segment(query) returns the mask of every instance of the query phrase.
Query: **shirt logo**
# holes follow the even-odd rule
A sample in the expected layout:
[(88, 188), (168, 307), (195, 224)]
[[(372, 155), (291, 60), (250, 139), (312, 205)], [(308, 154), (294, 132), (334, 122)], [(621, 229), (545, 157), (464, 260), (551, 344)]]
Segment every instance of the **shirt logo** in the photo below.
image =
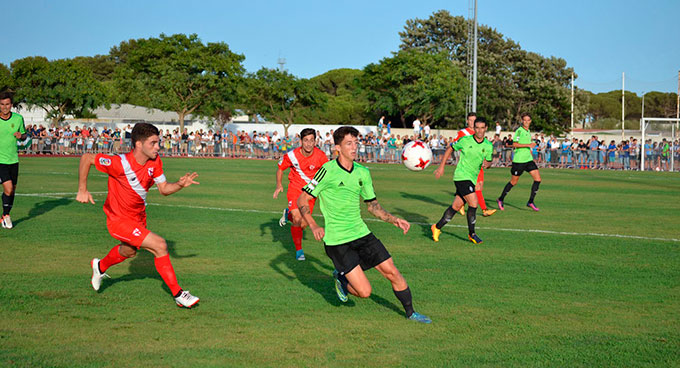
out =
[(338, 186), (339, 187), (344, 187), (345, 186), (343, 182), (341, 181)]
[(314, 165), (310, 165), (309, 168), (309, 170), (312, 170), (316, 167)]
[(141, 231), (137, 228), (136, 227), (133, 231), (133, 235), (139, 237), (141, 235)]
[(108, 158), (101, 157), (99, 160), (100, 165), (105, 166), (110, 166), (111, 164), (111, 160)]
[(363, 186), (363, 183), (361, 179), (360, 178), (358, 182), (359, 186)]
[(152, 168), (148, 168), (147, 171), (148, 171), (148, 175), (151, 177), (153, 177), (154, 170), (153, 166)]

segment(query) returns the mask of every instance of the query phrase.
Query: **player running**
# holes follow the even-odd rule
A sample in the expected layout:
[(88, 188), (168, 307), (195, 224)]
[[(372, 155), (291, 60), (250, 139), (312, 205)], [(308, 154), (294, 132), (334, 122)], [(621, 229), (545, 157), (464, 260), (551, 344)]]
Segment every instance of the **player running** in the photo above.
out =
[(121, 243), (110, 250), (104, 259), (94, 258), (91, 263), (93, 273), (91, 282), (94, 290), (98, 291), (103, 277), (109, 277), (105, 272), (110, 267), (136, 255), (139, 248), (146, 249), (153, 254), (156, 269), (170, 290), (178, 306), (190, 308), (199, 302), (199, 298), (190, 294), (188, 290), (183, 290), (178, 284), (174, 270), (170, 261), (165, 240), (158, 235), (149, 231), (146, 225), (146, 198), (149, 188), (155, 183), (162, 195), (169, 195), (198, 182), (194, 181), (198, 176), (195, 172), (186, 174), (174, 183), (167, 183), (159, 153), (159, 130), (149, 123), (138, 123), (132, 128), (131, 139), (133, 150), (127, 154), (113, 155), (86, 153), (81, 157), (79, 171), (79, 186), (76, 200), (82, 203), (95, 203), (87, 188), (87, 178), (92, 164), (101, 172), (108, 174), (108, 195), (103, 208), (107, 218), (107, 227), (110, 234)]
[(507, 194), (517, 183), (521, 174), (525, 171), (529, 172), (534, 181), (532, 185), (531, 192), (527, 206), (534, 211), (539, 211), (539, 208), (535, 206), (534, 201), (535, 197), (540, 185), (541, 181), (539, 170), (532, 157), (531, 150), (537, 143), (531, 141), (531, 135), (529, 128), (532, 120), (528, 112), (521, 115), (522, 121), (522, 126), (517, 129), (513, 138), (513, 146), (515, 149), (511, 171), (511, 180), (505, 186), (501, 195), (496, 201), (500, 210), (504, 210), (504, 199)]
[[(302, 188), (309, 183), (321, 166), (326, 163), (328, 159), (324, 152), (315, 147), (316, 137), (316, 130), (308, 128), (301, 131), (301, 147), (295, 149), (290, 151), (279, 160), (276, 175), (276, 186), (273, 198), (277, 198), (279, 193), (283, 192), (282, 179), (283, 173), (286, 169), (291, 168), (288, 178), (289, 182), (287, 194), (288, 204), (279, 222), (279, 226), (284, 226), (290, 216), (292, 221), (291, 228), (291, 234), (296, 251), (296, 259), (303, 262), (305, 258), (302, 247), (303, 229), (308, 225), (301, 215), (296, 201), (302, 192)], [(312, 212), (315, 204), (315, 198), (311, 198), (309, 202), (310, 213)]]
[(468, 204), (467, 218), (469, 234), (467, 239), (476, 244), (483, 243), (475, 232), (476, 214), (478, 199), (474, 189), (474, 180), (478, 179), (479, 170), (491, 166), (493, 146), (485, 137), (487, 125), (484, 119), (480, 118), (474, 122), (474, 135), (461, 138), (458, 142), (448, 147), (440, 164), (434, 173), (437, 180), (444, 174), (446, 163), (454, 150), (461, 151), (461, 157), (454, 173), (454, 183), (457, 191), (452, 205), (447, 208), (439, 221), (431, 226), (433, 241), (438, 242), (442, 227), (451, 220), (457, 211), (467, 202)]
[[(480, 169), (480, 170), (476, 179), (475, 192), (477, 197), (479, 206), (482, 210), (482, 216), (487, 217), (492, 215), (498, 210), (494, 209), (488, 209), (485, 202), (482, 192), (484, 183), (484, 168)], [(467, 116), (467, 122), (466, 120), (467, 127), (459, 131), (456, 137), (453, 141), (454, 144), (464, 137), (474, 135), (474, 123), (476, 119), (476, 112), (470, 112)], [(465, 215), (464, 206), (462, 206), (459, 211), (461, 215)]]
[(13, 226), (10, 216), (10, 212), (13, 206), (18, 178), (19, 165), (17, 140), (25, 140), (27, 136), (24, 124), (24, 119), (20, 114), (14, 113), (11, 110), (13, 103), (12, 94), (8, 92), (2, 92), (0, 95), (0, 182), (3, 190), (2, 197), (2, 212), (1, 226), (10, 230)]
[[(323, 240), (326, 253), (333, 262), (335, 269), (333, 276), (335, 280), (335, 289), (339, 299), (343, 302), (348, 301), (347, 292), (362, 298), (368, 298), (371, 293), (371, 286), (364, 271), (374, 267), (387, 279), (391, 282), (394, 294), (404, 307), (408, 319), (423, 323), (431, 323), (429, 318), (414, 311), (411, 292), (407, 283), (394, 264), (391, 256), (381, 242), (370, 231), (361, 218), (359, 201), (361, 196), (367, 204), (368, 211), (381, 220), (391, 223), (403, 230), (405, 235), (411, 226), (406, 220), (395, 217), (382, 208), (376, 198), (369, 169), (354, 162), (357, 154), (358, 132), (354, 127), (343, 126), (334, 132), (333, 137), (338, 158), (326, 163), (305, 187), (298, 199), (298, 205), (300, 212), (312, 231), (316, 240)], [(324, 218), (326, 230), (318, 225), (313, 218), (309, 206), (309, 200), (319, 197)]]

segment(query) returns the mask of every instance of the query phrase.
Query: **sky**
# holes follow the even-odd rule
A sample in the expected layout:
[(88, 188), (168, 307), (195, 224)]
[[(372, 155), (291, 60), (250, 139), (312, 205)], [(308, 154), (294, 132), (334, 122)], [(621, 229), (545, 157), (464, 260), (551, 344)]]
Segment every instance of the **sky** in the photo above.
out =
[[(440, 1), (436, 0), (405, 1), (397, 0), (329, 1), (320, 0), (264, 1), (260, 0), (230, 1), (121, 0), (113, 1), (72, 0), (52, 1), (23, 0), (5, 4), (3, 10), (4, 39), (1, 46), (0, 62), (8, 66), (15, 59), (38, 55), (56, 59), (107, 54), (112, 46), (129, 39), (156, 37), (160, 34), (196, 33), (203, 42), (225, 42), (232, 51), (245, 56), (244, 67), (251, 73), (262, 67), (276, 68), (279, 57), (286, 59), (285, 69), (299, 77), (310, 78), (336, 68), (360, 68), (392, 55), (400, 46), (399, 34), (409, 19), (425, 19), (442, 8), (453, 14), (468, 17), (469, 0)], [(494, 28), (506, 37), (515, 41), (525, 50), (565, 59), (578, 76), (576, 86), (596, 93), (622, 89), (622, 72), (625, 72), (625, 89), (639, 94), (650, 91), (677, 92), (680, 67), (680, 0), (653, 0), (643, 1), (621, 0), (478, 0), (478, 22)]]

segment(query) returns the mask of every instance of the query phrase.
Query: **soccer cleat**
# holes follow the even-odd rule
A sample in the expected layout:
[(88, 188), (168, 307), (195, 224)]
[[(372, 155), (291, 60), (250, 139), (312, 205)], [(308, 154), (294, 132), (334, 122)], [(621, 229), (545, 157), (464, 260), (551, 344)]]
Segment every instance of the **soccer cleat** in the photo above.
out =
[(463, 204), (458, 212), (461, 214), (459, 215), (465, 216), (465, 208)]
[(531, 208), (534, 211), (538, 212), (540, 209), (533, 204), (535, 203), (527, 203), (527, 207)]
[(481, 238), (480, 238), (475, 234), (471, 234), (473, 235), (468, 235), (468, 239), (475, 244), (479, 244), (483, 242)]
[(283, 212), (282, 216), (279, 220), (279, 224), (281, 228), (282, 227), (286, 225), (288, 220), (289, 211), (290, 210), (286, 207)]
[(197, 304), (198, 303), (200, 299), (198, 297), (191, 295), (189, 291), (187, 290), (183, 290), (179, 296), (175, 298), (175, 299), (177, 306), (181, 307), (190, 308)]
[(1, 223), (3, 228), (10, 229), (14, 226), (13, 225), (9, 214), (3, 216), (2, 219)]
[(99, 265), (100, 259), (96, 258), (94, 258), (91, 262), (92, 271), (93, 273), (91, 281), (92, 286), (95, 291), (99, 290), (101, 285), (101, 281), (105, 278), (110, 278), (110, 276), (109, 275), (105, 273), (101, 273), (99, 269)]
[(335, 290), (339, 300), (344, 303), (348, 301), (348, 299), (347, 292), (343, 289), (341, 281), (339, 279), (339, 274), (337, 270), (333, 270), (333, 277), (335, 281)]
[(410, 320), (422, 323), (428, 324), (432, 322), (431, 319), (424, 315), (420, 314), (416, 312), (414, 312), (410, 315), (412, 316), (406, 317)]
[(497, 210), (495, 209), (488, 209), (481, 211), (483, 212), (483, 216), (486, 217), (490, 216), (497, 212)]
[(432, 236), (432, 240), (433, 238), (434, 242), (438, 242), (439, 241), (439, 237), (441, 233), (441, 230), (436, 227), (436, 223), (431, 226)]
[(306, 259), (304, 253), (302, 249), (296, 251), (296, 259), (299, 261), (304, 261)]
[(497, 204), (500, 210), (502, 211), (504, 210), (503, 201), (504, 200), (497, 199)]

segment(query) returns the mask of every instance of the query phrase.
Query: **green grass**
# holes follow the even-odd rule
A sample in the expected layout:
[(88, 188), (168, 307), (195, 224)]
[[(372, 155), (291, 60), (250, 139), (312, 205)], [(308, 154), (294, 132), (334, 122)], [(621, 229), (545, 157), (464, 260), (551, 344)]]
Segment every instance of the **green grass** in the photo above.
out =
[[(64, 158), (23, 158), (13, 216), (15, 229), (0, 231), (0, 366), (113, 366), (117, 367), (166, 366), (366, 366), (370, 367), (419, 366), (680, 366), (680, 178), (674, 174), (541, 170), (543, 182), (536, 201), (542, 211), (535, 214), (525, 207), (532, 180), (526, 174), (506, 198), (506, 210), (488, 218), (478, 217), (478, 232), (485, 242), (474, 246), (466, 240), (466, 221), (457, 214), (436, 245), (429, 237), (429, 227), (453, 199), (452, 168), (447, 168), (446, 178), (435, 180), (432, 171), (414, 174), (396, 165), (370, 165), (379, 202), (389, 211), (412, 222), (411, 232), (404, 236), (396, 227), (365, 216), (370, 229), (384, 242), (413, 291), (416, 310), (434, 319), (430, 326), (407, 321), (387, 282), (374, 270), (367, 272), (374, 289), (370, 299), (351, 298), (346, 305), (336, 300), (330, 275), (333, 264), (307, 230), (303, 244), (308, 261), (296, 262), (288, 228), (280, 228), (277, 222), (286, 197), (273, 198), (275, 163), (268, 161), (165, 159), (165, 173), (171, 181), (188, 171), (198, 171), (201, 184), (168, 197), (149, 192), (149, 228), (167, 239), (180, 285), (202, 298), (199, 307), (189, 310), (177, 308), (154, 267), (152, 256), (147, 252), (110, 269), (99, 293), (91, 289), (89, 259), (104, 256), (116, 242), (108, 234), (101, 206), (106, 194), (95, 194), (96, 206), (75, 203), (78, 159)], [(509, 178), (509, 169), (490, 169), (486, 174), (485, 195), (490, 206)], [(88, 186), (92, 192), (106, 192), (106, 177), (93, 169)], [(547, 232), (511, 231), (521, 229)]]

